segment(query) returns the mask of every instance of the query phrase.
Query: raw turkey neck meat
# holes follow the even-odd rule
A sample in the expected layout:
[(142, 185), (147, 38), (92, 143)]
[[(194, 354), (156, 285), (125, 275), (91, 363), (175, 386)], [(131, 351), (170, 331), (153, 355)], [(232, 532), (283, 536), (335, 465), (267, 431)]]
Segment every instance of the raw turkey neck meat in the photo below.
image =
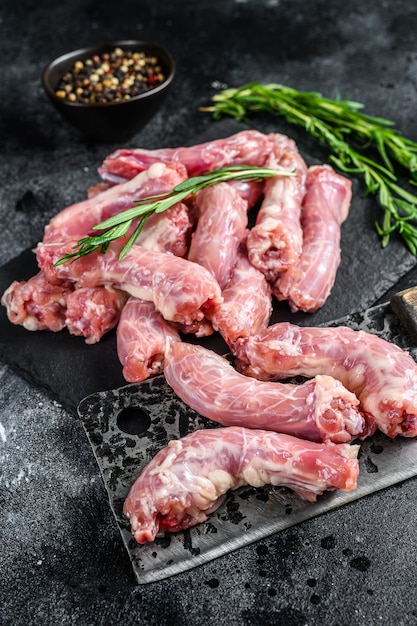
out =
[[(199, 527), (177, 534), (168, 541), (163, 538), (146, 546), (135, 545), (131, 532), (121, 509), (122, 504), (141, 467), (149, 461), (149, 450), (157, 451), (164, 447), (168, 440), (184, 436), (197, 429), (210, 427), (210, 422), (189, 409), (175, 395), (160, 375), (138, 384), (128, 385), (111, 391), (94, 393), (80, 402), (78, 410), (107, 488), (110, 503), (138, 583), (143, 584), (163, 579), (201, 564), (347, 503), (401, 482), (417, 474), (417, 441), (398, 437), (387, 444), (387, 438), (378, 432), (361, 443), (360, 470), (357, 489), (353, 492), (334, 493), (314, 503), (304, 502), (299, 497), (277, 490), (245, 491), (226, 500), (218, 512), (211, 516), (209, 525), (203, 533)], [(398, 294), (389, 302), (344, 317), (326, 324), (373, 332), (406, 350), (417, 360), (417, 338), (414, 307), (417, 292), (415, 288)], [(134, 438), (128, 425), (133, 413), (139, 431)], [(115, 452), (109, 456), (109, 449)], [(410, 335), (405, 329), (410, 327)]]

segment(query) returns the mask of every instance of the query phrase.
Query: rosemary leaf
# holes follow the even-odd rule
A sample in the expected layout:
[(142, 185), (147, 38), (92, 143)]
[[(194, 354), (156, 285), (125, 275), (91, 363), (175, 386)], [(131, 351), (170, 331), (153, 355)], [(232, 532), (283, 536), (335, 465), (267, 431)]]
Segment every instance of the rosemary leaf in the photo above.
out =
[(300, 126), (330, 148), (329, 161), (342, 172), (362, 177), (367, 193), (377, 196), (382, 212), (382, 224), (378, 223), (376, 229), (381, 238), (383, 247), (387, 246), (391, 236), (396, 230), (414, 255), (417, 250), (417, 195), (401, 187), (397, 181), (401, 175), (409, 178), (410, 185), (417, 185), (417, 143), (406, 137), (396, 130), (394, 122), (385, 118), (365, 114), (363, 104), (351, 100), (329, 99), (316, 92), (304, 92), (279, 84), (264, 84), (254, 82), (237, 88), (226, 89), (214, 95), (210, 106), (202, 107), (202, 111), (211, 112), (215, 120), (227, 114), (239, 121), (249, 121), (251, 116), (261, 111), (284, 117), (291, 124)]
[(190, 177), (173, 188), (171, 192), (155, 196), (149, 196), (135, 202), (135, 206), (105, 220), (93, 227), (93, 229), (102, 232), (81, 238), (73, 248), (74, 252), (67, 254), (56, 262), (55, 267), (68, 261), (72, 262), (97, 250), (103, 253), (107, 252), (110, 243), (125, 236), (136, 219), (138, 222), (129, 238), (119, 253), (119, 259), (123, 258), (135, 243), (147, 220), (154, 214), (163, 212), (190, 196), (207, 187), (218, 183), (236, 180), (260, 180), (271, 177), (282, 176), (291, 176), (295, 173), (284, 169), (280, 170), (262, 167), (236, 165), (221, 168), (207, 172), (200, 176)]

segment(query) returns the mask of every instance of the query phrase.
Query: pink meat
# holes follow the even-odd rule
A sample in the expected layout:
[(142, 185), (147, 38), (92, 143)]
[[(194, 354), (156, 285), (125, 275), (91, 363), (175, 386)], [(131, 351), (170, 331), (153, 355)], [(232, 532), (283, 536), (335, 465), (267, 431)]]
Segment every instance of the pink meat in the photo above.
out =
[(126, 183), (112, 186), (91, 198), (65, 208), (53, 217), (45, 229), (43, 242), (47, 243), (79, 238), (91, 234), (93, 226), (110, 217), (134, 206), (135, 201), (151, 195), (161, 194), (171, 191), (173, 187), (187, 178), (186, 169), (179, 164), (166, 165), (161, 163), (156, 163), (146, 171)]
[(100, 340), (102, 336), (116, 325), (122, 308), (126, 300), (126, 295), (120, 291), (105, 287), (78, 289), (74, 289), (74, 285), (67, 283), (60, 283), (54, 284), (48, 281), (43, 271), (40, 272), (27, 281), (14, 281), (5, 292), (1, 300), (1, 304), (6, 307), (9, 320), (13, 323), (32, 331), (39, 331), (48, 330), (57, 333), (66, 327), (71, 334), (86, 337), (86, 343), (94, 343)]
[(397, 346), (373, 334), (344, 327), (303, 327), (283, 322), (271, 326), (257, 336), (239, 341), (236, 350), (239, 357), (239, 370), (258, 379), (267, 380), (283, 379), (293, 375), (314, 376), (321, 374), (334, 376), (359, 398), (361, 408), (367, 417), (368, 429), (362, 436), (372, 434), (376, 427), (390, 437), (398, 435), (413, 437), (417, 435), (417, 373), (416, 364), (410, 355)]
[(216, 304), (222, 301), (221, 291), (219, 285), (206, 269), (185, 259), (157, 251), (147, 250), (138, 245), (134, 246), (121, 261), (118, 257), (122, 246), (112, 242), (106, 254), (94, 252), (73, 262), (68, 262), (55, 267), (55, 263), (71, 250), (74, 242), (67, 242), (63, 244), (39, 244), (37, 250), (38, 261), (51, 283), (55, 281), (74, 283), (78, 287), (112, 286), (138, 298), (153, 302), (165, 319), (184, 324), (192, 324), (196, 321), (203, 320), (208, 310)]
[(153, 375), (161, 372), (163, 368), (163, 361), (167, 337), (172, 341), (179, 341), (178, 332), (169, 324), (155, 308), (153, 303), (130, 297), (123, 309), (117, 329), (117, 350), (119, 359), (123, 367), (123, 375), (127, 382), (139, 382)]
[(263, 196), (264, 188), (264, 181), (255, 181), (235, 180), (231, 180), (228, 184), (236, 189), (242, 199), (246, 201), (248, 206), (248, 210), (255, 206)]
[(266, 135), (254, 130), (247, 130), (228, 137), (188, 147), (182, 147), (147, 150), (142, 148), (132, 149), (119, 149), (108, 156), (98, 171), (103, 180), (119, 183), (131, 179), (139, 173), (148, 169), (154, 162), (179, 163), (186, 167), (189, 176), (195, 176), (207, 171), (230, 165), (246, 165), (263, 166), (272, 148), (272, 143)]
[(1, 304), (6, 307), (9, 320), (14, 324), (21, 325), (28, 330), (32, 331), (43, 330), (49, 330), (55, 332), (62, 330), (65, 326), (67, 300), (73, 289), (72, 285), (50, 284), (47, 280), (43, 271), (39, 273), (27, 281), (14, 281), (6, 290), (1, 299)]
[(302, 253), (298, 261), (279, 277), (273, 286), (273, 293), (280, 300), (288, 300), (292, 312), (300, 310), (307, 312), (313, 312), (322, 306), (327, 299), (333, 286), (340, 261), (340, 247), (341, 225), (348, 215), (351, 198), (351, 181), (345, 177), (338, 174), (329, 166), (314, 166), (309, 168), (307, 175), (307, 191), (304, 199), (302, 212), (303, 244)]
[(117, 289), (108, 286), (104, 287), (80, 288), (71, 292), (67, 299), (67, 307), (66, 311), (65, 324), (70, 334), (81, 336), (85, 336), (87, 345), (99, 342), (105, 333), (115, 327), (119, 320), (121, 312), (127, 300), (127, 294)]
[(179, 203), (164, 212), (152, 215), (146, 222), (135, 244), (151, 250), (169, 253), (182, 257), (186, 256), (188, 251), (190, 234), (192, 228), (193, 222), (187, 207), (184, 203)]
[(271, 178), (266, 181), (264, 187), (264, 198), (258, 213), (256, 224), (249, 233), (247, 243), (249, 259), (253, 265), (261, 271), (271, 280), (297, 262), (302, 251), (302, 230), (300, 220), (302, 202), (305, 192), (305, 181), (307, 166), (298, 151), (294, 141), (283, 135), (271, 135), (274, 148), (265, 166), (282, 170), (295, 171), (295, 175), (291, 176)]
[[(61, 280), (52, 275), (52, 284), (47, 284), (51, 277), (51, 270), (46, 277), (43, 271), (26, 282), (14, 282), (5, 292), (1, 302), (7, 309), (10, 320), (29, 329), (60, 331), (66, 324), (70, 333), (86, 336), (87, 343), (94, 343), (117, 322), (122, 302), (119, 296), (105, 288), (100, 295), (100, 287), (94, 285), (90, 298), (88, 289), (72, 294), (68, 305), (65, 298), (74, 287), (67, 282), (63, 287)], [(45, 228), (44, 243), (62, 242), (69, 238), (73, 240), (89, 234), (95, 224), (121, 211), (133, 206), (135, 200), (151, 195), (167, 192), (186, 178), (186, 169), (179, 164), (168, 165), (155, 163), (150, 169), (125, 184), (111, 186), (91, 192), (89, 199), (68, 207), (56, 215)], [(189, 233), (192, 225), (187, 207), (183, 204), (178, 204), (162, 214), (151, 216), (137, 241), (146, 247), (184, 257), (188, 249)]]
[(95, 197), (100, 193), (107, 190), (108, 189), (116, 184), (117, 183), (106, 182), (102, 181), (95, 184), (91, 186), (87, 189), (87, 199), (91, 199)]
[(235, 342), (238, 338), (257, 334), (267, 326), (272, 312), (271, 289), (263, 273), (258, 270), (249, 262), (245, 249), (240, 249), (236, 264), (234, 268), (232, 278), (222, 292), (223, 302), (215, 306), (211, 318), (212, 325), (222, 336), (232, 350)]
[[(196, 336), (200, 338), (209, 336), (213, 334), (214, 330), (210, 320), (206, 317), (189, 324), (183, 324), (171, 322), (172, 325), (179, 331), (184, 334), (191, 334)], [(211, 316), (212, 306), (209, 310), (210, 317)]]
[(327, 491), (339, 489), (352, 492), (356, 487), (359, 468), (357, 457), (359, 446), (344, 444), (322, 444), (307, 442), (291, 436), (260, 430), (250, 430), (239, 427), (197, 430), (181, 439), (170, 441), (142, 470), (129, 492), (122, 511), (130, 520), (132, 533), (139, 544), (153, 541), (158, 533), (166, 531), (174, 532), (186, 529), (203, 522), (218, 508), (228, 491), (247, 485), (257, 488), (268, 484), (289, 488), (308, 501), (315, 501), (317, 497)]
[(198, 192), (196, 202), (198, 209), (198, 220), (196, 230), (193, 235), (188, 255), (188, 259), (203, 266), (215, 277), (221, 288), (224, 288), (230, 279), (237, 257), (239, 246), (245, 235), (248, 221), (247, 214), (247, 202), (243, 200), (237, 191), (227, 183), (220, 183)]
[(260, 381), (237, 372), (227, 360), (215, 353), (200, 346), (178, 342), (169, 345), (165, 357), (164, 375), (168, 383), (182, 400), (199, 413), (225, 426), (237, 425), (252, 428), (259, 428), (293, 435), (313, 441), (326, 441), (343, 442), (348, 441), (363, 430), (363, 419), (357, 409), (358, 401), (354, 394), (346, 390), (340, 382), (328, 376), (320, 376), (303, 384), (279, 383)]

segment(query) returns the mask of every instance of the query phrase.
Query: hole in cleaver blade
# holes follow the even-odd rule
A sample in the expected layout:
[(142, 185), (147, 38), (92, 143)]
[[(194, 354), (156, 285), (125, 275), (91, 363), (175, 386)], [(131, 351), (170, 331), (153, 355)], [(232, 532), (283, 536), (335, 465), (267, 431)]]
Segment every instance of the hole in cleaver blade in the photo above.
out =
[[(110, 391), (98, 392), (83, 399), (78, 406), (78, 413), (83, 423), (105, 484), (111, 506), (138, 583), (143, 584), (163, 579), (209, 561), (267, 536), (411, 477), (417, 475), (417, 440), (401, 438), (392, 441), (379, 433), (361, 443), (358, 488), (353, 492), (327, 492), (314, 503), (306, 502), (288, 489), (267, 486), (260, 489), (244, 487), (228, 495), (220, 507), (202, 524), (183, 532), (165, 534), (148, 544), (138, 545), (131, 534), (129, 524), (122, 511), (124, 501), (131, 486), (143, 467), (171, 439), (181, 437), (199, 428), (215, 428), (217, 425), (193, 411), (178, 398), (160, 375), (138, 384), (130, 384)], [(340, 325), (375, 333), (409, 351), (417, 361), (417, 350), (404, 327), (387, 303), (325, 324), (335, 326)], [(122, 418), (123, 414), (129, 416), (125, 423)], [(138, 422), (135, 427), (135, 414)]]

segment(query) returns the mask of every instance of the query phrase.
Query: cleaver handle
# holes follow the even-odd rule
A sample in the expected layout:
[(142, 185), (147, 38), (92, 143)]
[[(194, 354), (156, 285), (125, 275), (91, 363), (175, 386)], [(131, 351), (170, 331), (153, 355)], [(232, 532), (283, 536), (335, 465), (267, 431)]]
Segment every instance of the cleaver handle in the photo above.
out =
[(397, 293), (391, 298), (390, 304), (393, 311), (396, 315), (415, 343), (417, 343), (417, 285)]

